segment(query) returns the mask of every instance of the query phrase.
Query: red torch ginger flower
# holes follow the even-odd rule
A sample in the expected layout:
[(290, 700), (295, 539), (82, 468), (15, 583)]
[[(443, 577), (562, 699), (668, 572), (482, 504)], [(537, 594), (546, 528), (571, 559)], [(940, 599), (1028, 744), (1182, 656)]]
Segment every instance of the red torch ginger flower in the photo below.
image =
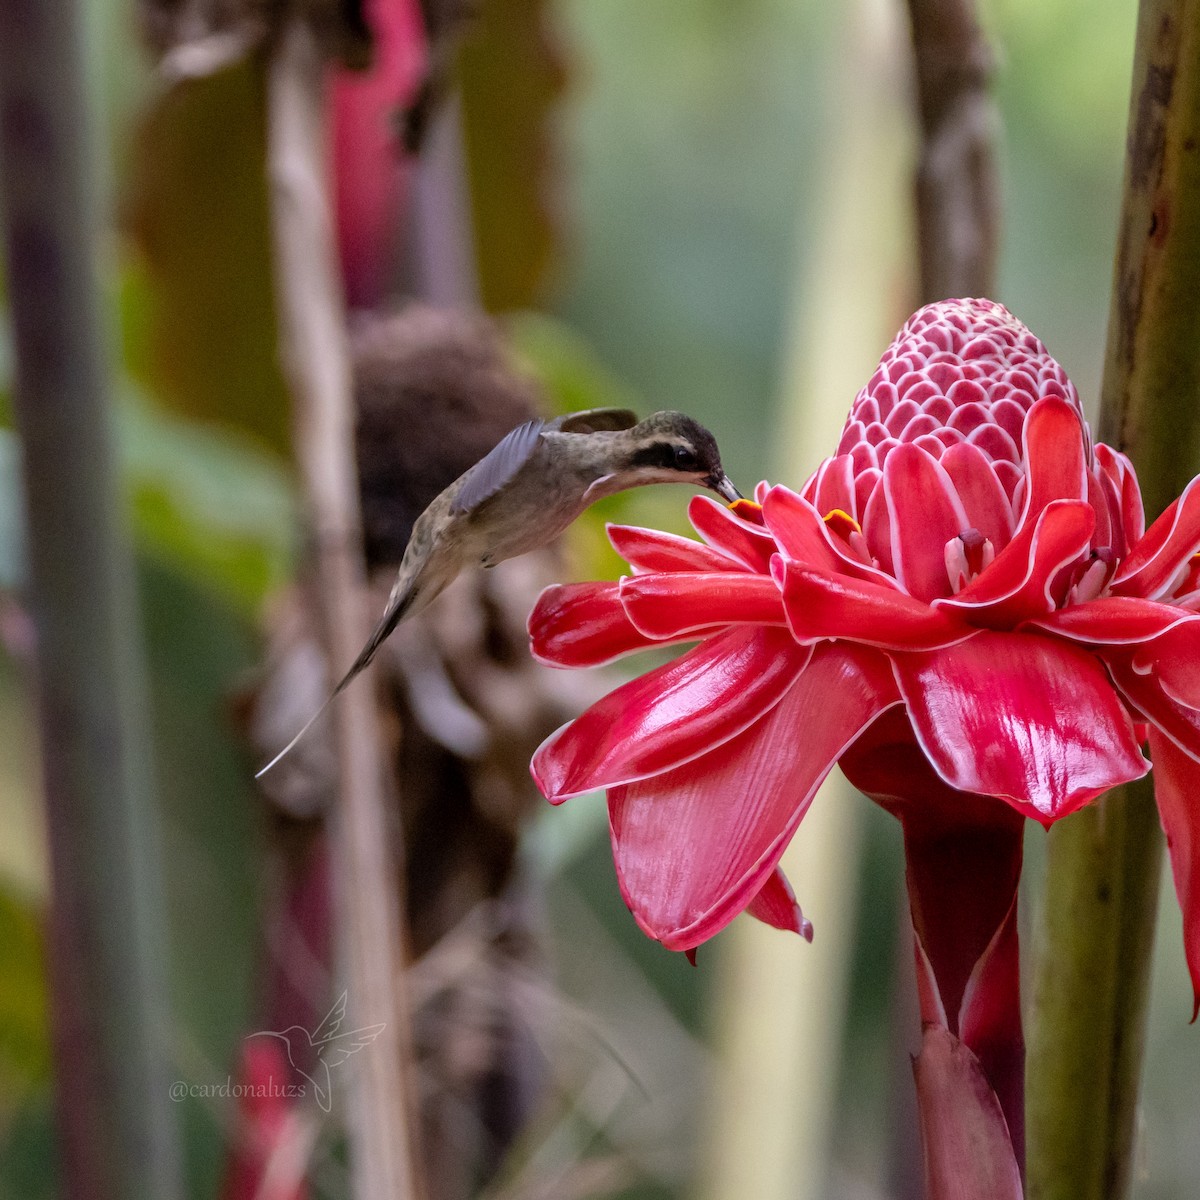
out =
[(1200, 900), (1193, 904), (1193, 852), (1200, 829), (1185, 794), (1200, 772), (1200, 486), (1196, 481), (1147, 532), (1134, 470), (1123, 454), (1092, 442), (1074, 387), (1039, 340), (997, 303), (966, 299), (927, 306), (908, 321), (855, 401), (837, 449), (799, 492), (760, 484), (755, 500), (725, 508), (698, 496), (688, 512), (703, 543), (647, 529), (612, 527), (609, 536), (634, 573), (620, 581), (548, 588), (529, 620), (534, 655), (555, 666), (584, 667), (665, 643), (699, 642), (681, 657), (620, 687), (550, 738), (533, 758), (533, 776), (551, 802), (605, 787), (621, 892), (642, 929), (671, 949), (691, 950), (745, 909), (777, 926), (808, 932), (777, 863), (832, 764), (903, 821), (924, 1018), (962, 1038), (981, 1062), (1019, 1146), (1021, 1080), (1015, 909), (1023, 816), (1049, 824), (1150, 768), (1139, 747), (1149, 737), (1160, 809), (1185, 920), (1187, 958), (1200, 996)]

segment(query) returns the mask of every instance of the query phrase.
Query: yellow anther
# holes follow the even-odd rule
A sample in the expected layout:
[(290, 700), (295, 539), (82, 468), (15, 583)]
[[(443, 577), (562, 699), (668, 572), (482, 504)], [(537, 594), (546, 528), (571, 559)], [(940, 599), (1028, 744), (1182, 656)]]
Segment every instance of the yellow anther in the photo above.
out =
[(756, 502), (745, 498), (740, 498), (728, 504), (729, 510), (735, 515), (754, 524), (763, 524), (762, 511), (762, 506)]
[(840, 509), (833, 509), (822, 518), (832, 532), (847, 540), (854, 534), (862, 534), (861, 526), (852, 516)]

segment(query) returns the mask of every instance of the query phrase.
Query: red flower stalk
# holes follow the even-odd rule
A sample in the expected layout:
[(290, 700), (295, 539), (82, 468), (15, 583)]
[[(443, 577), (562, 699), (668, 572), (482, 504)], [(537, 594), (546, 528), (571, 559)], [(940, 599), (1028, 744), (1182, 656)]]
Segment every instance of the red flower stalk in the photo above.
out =
[(774, 925), (810, 933), (777, 866), (781, 855), (833, 763), (903, 822), (924, 1018), (969, 1046), (1000, 1102), (1019, 1149), (1022, 1077), (1015, 914), (1023, 816), (1048, 825), (1150, 768), (1139, 747), (1148, 737), (1156, 768), (1157, 795), (1185, 920), (1186, 951), (1200, 1004), (1200, 895), (1192, 862), (1200, 825), (1186, 801), (1187, 784), (1200, 781), (1200, 492), (1196, 481), (1146, 533), (1137, 478), (1124, 455), (1092, 442), (1074, 387), (1040, 342), (1000, 305), (979, 299), (929, 305), (910, 318), (855, 401), (837, 450), (799, 492), (760, 484), (755, 500), (725, 508), (698, 496), (688, 511), (702, 543), (651, 530), (612, 526), (609, 537), (634, 572), (620, 581), (548, 588), (530, 618), (533, 653), (553, 666), (588, 667), (652, 645), (699, 641), (684, 656), (619, 688), (550, 738), (533, 758), (533, 776), (551, 802), (607, 787), (614, 856), (622, 893), (642, 929), (671, 949), (692, 950), (744, 909)]

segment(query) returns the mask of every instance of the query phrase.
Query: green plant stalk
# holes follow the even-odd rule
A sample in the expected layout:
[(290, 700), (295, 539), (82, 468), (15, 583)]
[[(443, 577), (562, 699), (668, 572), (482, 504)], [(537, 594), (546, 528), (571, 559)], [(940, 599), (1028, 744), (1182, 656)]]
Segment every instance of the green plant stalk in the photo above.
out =
[[(1162, 851), (1163, 847), (1150, 779), (1114, 791), (1096, 805), (1058, 824), (1049, 835), (1047, 892), (1039, 928), (1031, 1010), (1027, 1090), (1029, 1200), (1118, 1200), (1129, 1192)], [(1142, 0), (1139, 9), (1123, 201), (1102, 394), (1099, 438), (1129, 453), (1138, 472), (1148, 517), (1159, 514), (1200, 468), (1200, 129), (1200, 0)], [(1188, 1000), (1180, 997), (1181, 1020)]]
[(133, 560), (122, 526), (112, 430), (111, 389), (94, 259), (98, 242), (84, 77), (79, 6), (71, 0), (17, 0), (0, 5), (0, 187), (14, 335), (16, 415), (21, 436), (45, 797), (52, 881), (50, 964), (63, 1195), (109, 1200), (170, 1200), (180, 1194), (178, 1145), (168, 1093), (166, 954)]
[(1046, 892), (1039, 930), (1027, 1054), (1027, 1195), (1031, 1200), (1114, 1200), (1126, 1194), (1131, 1171), (1133, 1134), (1143, 1048), (1162, 844), (1150, 781), (1145, 780), (1118, 790), (1050, 830)]

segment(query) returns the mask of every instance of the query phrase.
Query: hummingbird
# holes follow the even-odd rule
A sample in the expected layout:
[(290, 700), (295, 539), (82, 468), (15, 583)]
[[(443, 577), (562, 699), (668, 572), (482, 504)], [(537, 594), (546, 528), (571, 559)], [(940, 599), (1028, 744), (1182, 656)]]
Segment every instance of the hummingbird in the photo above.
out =
[(356, 659), (322, 705), (286, 747), (255, 775), (261, 777), (285, 756), (344, 689), (370, 663), (384, 641), (402, 620), (425, 608), (466, 566), (489, 567), (547, 544), (565, 530), (595, 500), (630, 488), (660, 482), (690, 483), (709, 488), (730, 503), (742, 498), (722, 468), (718, 447), (713, 435), (695, 420), (677, 411), (660, 411), (641, 421), (631, 409), (599, 408), (564, 415), (549, 421), (533, 420), (519, 426), (435, 498), (415, 522), (382, 618)]

